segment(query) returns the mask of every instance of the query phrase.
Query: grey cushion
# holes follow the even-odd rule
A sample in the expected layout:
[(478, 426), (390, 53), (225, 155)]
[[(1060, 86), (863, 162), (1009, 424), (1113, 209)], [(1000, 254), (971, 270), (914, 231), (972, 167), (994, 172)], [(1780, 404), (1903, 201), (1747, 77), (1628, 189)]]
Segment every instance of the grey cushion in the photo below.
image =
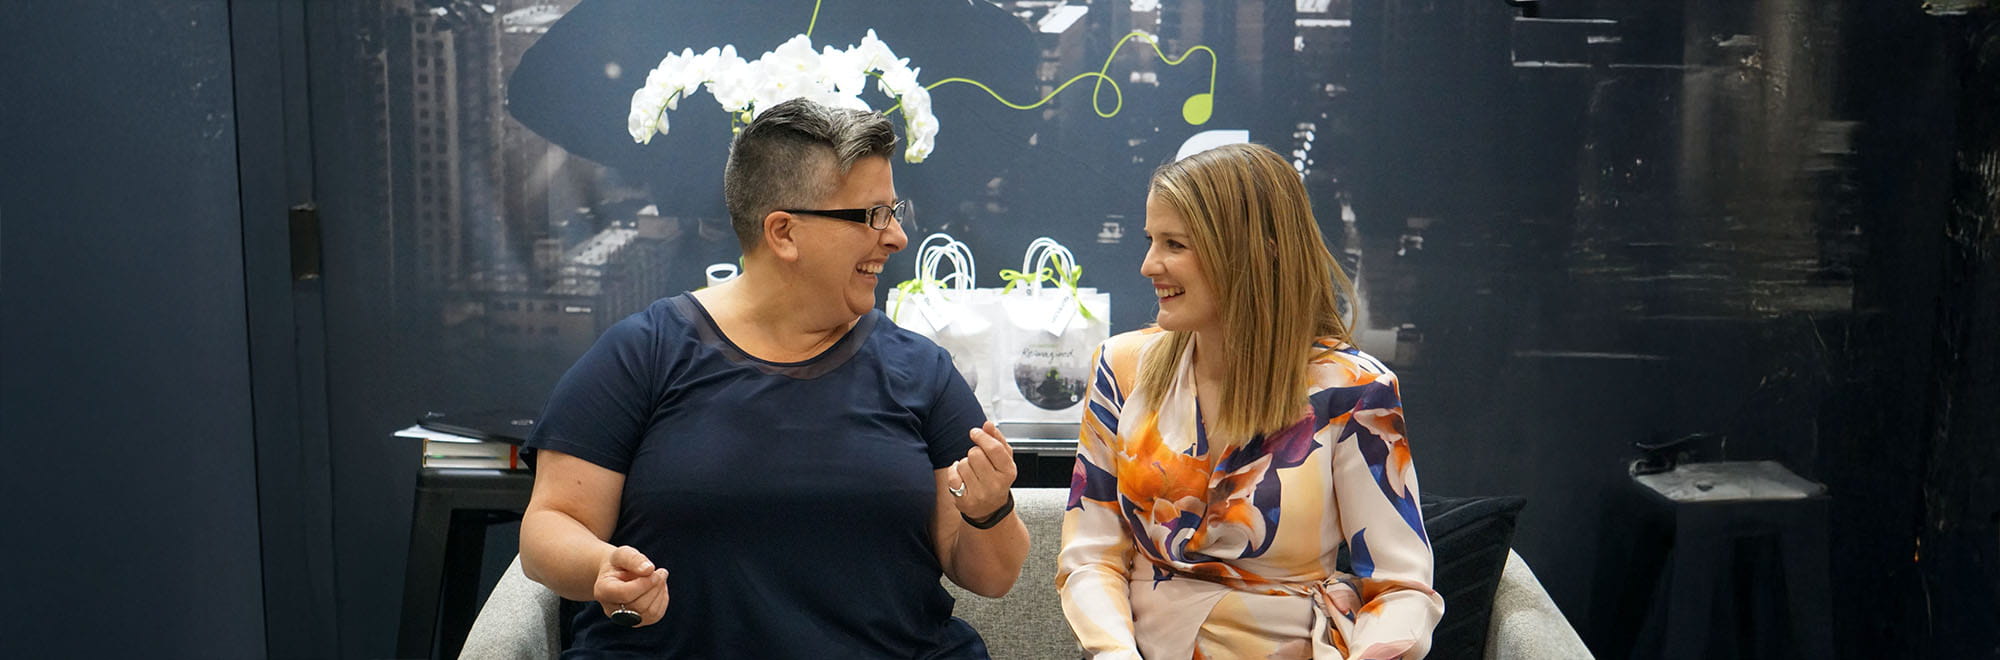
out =
[(957, 601), (954, 614), (970, 623), (983, 637), (995, 659), (1077, 658), (1079, 648), (1064, 616), (1054, 582), (1067, 488), (1015, 488), (1016, 512), (1028, 527), (1031, 545), (1021, 576), (1007, 595), (999, 599), (988, 599), (962, 590), (945, 578), (945, 587)]
[(518, 555), (508, 567), (481, 609), (469, 632), (459, 658), (473, 660), (549, 660), (559, 654), (559, 596), (542, 585), (528, 579), (522, 572)]
[(1499, 586), (1494, 596), (1484, 660), (1587, 660), (1594, 657), (1541, 585), (1525, 561), (1510, 549)]

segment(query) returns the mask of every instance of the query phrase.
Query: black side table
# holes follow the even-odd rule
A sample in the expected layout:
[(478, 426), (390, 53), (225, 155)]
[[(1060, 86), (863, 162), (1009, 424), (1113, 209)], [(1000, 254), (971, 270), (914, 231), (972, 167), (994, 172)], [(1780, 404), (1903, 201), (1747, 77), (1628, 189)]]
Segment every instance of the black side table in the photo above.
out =
[(1052, 487), (1067, 488), (1070, 484), (1080, 429), (1080, 423), (1026, 423), (1004, 422), (999, 424), (1000, 431), (1007, 437), (1013, 449), (1018, 472), (1014, 487)]
[(477, 591), (487, 526), (520, 519), (529, 501), (534, 477), (528, 471), (436, 468), (422, 468), (417, 483), (397, 651), (398, 658), (430, 658), (435, 648), (444, 659), (457, 657), (476, 614)]
[[(1827, 494), (1824, 485), (1802, 478), (1774, 461), (1687, 463), (1666, 472), (1632, 477), (1652, 499), (1672, 513), (1672, 547), (1661, 583), (1665, 596), (1650, 615), (1646, 627), (1655, 639), (1642, 641), (1634, 657), (1689, 658), (1732, 658), (1742, 651), (1753, 657), (1766, 657), (1761, 651), (1739, 649), (1745, 643), (1771, 648), (1773, 653), (1807, 659), (1833, 658)], [(1724, 602), (1731, 585), (1747, 582), (1738, 573), (1740, 549), (1762, 542), (1776, 548), (1776, 575), (1749, 575), (1748, 583), (1759, 586), (1755, 594), (1776, 601), (1786, 621), (1752, 620), (1747, 606)], [(1715, 621), (1719, 603), (1737, 611), (1736, 621)]]

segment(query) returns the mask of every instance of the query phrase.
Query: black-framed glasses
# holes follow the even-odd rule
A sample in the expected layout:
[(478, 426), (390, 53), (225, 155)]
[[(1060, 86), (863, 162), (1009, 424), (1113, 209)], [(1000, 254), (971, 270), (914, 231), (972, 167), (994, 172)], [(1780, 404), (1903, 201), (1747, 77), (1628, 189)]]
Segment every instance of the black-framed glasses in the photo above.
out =
[(914, 205), (910, 199), (901, 199), (890, 205), (878, 205), (863, 209), (841, 209), (823, 210), (801, 209), (780, 209), (788, 213), (808, 214), (865, 224), (876, 230), (884, 230), (888, 228), (891, 219), (901, 222), (906, 230), (914, 230)]

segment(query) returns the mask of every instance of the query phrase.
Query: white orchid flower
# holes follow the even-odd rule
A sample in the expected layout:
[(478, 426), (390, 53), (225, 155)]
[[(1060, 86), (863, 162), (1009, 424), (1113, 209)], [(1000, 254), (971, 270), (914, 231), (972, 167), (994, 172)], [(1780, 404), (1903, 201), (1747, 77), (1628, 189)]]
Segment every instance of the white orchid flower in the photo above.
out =
[(858, 98), (866, 89), (868, 69), (861, 65), (862, 57), (853, 49), (842, 51), (827, 46), (820, 55), (819, 69), (815, 74), (823, 84), (829, 86), (837, 93)]
[(718, 103), (725, 111), (733, 113), (740, 112), (750, 104), (757, 80), (753, 67), (736, 55), (733, 46), (725, 46), (719, 54), (716, 64), (707, 80), (707, 87)]
[(901, 111), (905, 117), (905, 131), (907, 144), (905, 151), (905, 160), (912, 163), (921, 162), (933, 151), (934, 139), (939, 129), (939, 121), (929, 110), (930, 99), (927, 90), (919, 87), (910, 94), (903, 97), (905, 105)]
[(901, 96), (908, 93), (913, 89), (919, 87), (917, 83), (917, 72), (907, 66), (907, 60), (895, 60), (890, 62), (889, 68), (882, 69), (879, 86), (882, 91), (893, 96)]
[(805, 35), (798, 35), (761, 57), (759, 61), (781, 64), (787, 73), (796, 74), (804, 74), (814, 72), (818, 67), (819, 53), (813, 49), (811, 42)]
[(635, 91), (631, 110), (628, 116), (628, 131), (637, 142), (648, 143), (655, 134), (665, 132), (668, 126), (663, 109), (665, 102), (658, 89), (648, 86)]
[(897, 60), (893, 52), (887, 44), (879, 39), (873, 30), (869, 29), (860, 44), (850, 49), (859, 55), (862, 61), (858, 64), (865, 70), (888, 70)]
[(871, 109), (862, 97), (870, 73), (879, 74), (878, 89), (897, 100), (907, 136), (906, 162), (920, 162), (931, 153), (939, 124), (932, 112), (929, 92), (920, 84), (920, 70), (910, 67), (907, 59), (897, 59), (889, 46), (870, 29), (859, 44), (840, 50), (829, 46), (816, 52), (808, 36), (799, 34), (751, 62), (739, 57), (731, 44), (696, 54), (691, 48), (667, 55), (633, 94), (627, 129), (637, 143), (649, 143), (652, 136), (668, 132), (667, 111), (677, 110), (679, 101), (705, 86), (721, 108), (741, 123), (753, 121), (760, 112), (792, 98), (806, 98), (825, 105), (862, 111)]

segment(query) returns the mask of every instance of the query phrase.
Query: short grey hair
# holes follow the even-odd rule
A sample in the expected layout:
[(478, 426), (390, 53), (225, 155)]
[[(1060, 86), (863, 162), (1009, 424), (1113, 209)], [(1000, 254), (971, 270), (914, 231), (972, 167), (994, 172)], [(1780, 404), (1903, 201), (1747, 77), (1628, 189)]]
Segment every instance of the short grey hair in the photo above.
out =
[(897, 140), (889, 120), (879, 113), (831, 107), (801, 98), (783, 102), (762, 113), (734, 138), (725, 171), (724, 192), (726, 205), (741, 247), (747, 253), (760, 244), (764, 217), (773, 211), (788, 208), (806, 208), (835, 191), (840, 179), (863, 157), (890, 157)]

